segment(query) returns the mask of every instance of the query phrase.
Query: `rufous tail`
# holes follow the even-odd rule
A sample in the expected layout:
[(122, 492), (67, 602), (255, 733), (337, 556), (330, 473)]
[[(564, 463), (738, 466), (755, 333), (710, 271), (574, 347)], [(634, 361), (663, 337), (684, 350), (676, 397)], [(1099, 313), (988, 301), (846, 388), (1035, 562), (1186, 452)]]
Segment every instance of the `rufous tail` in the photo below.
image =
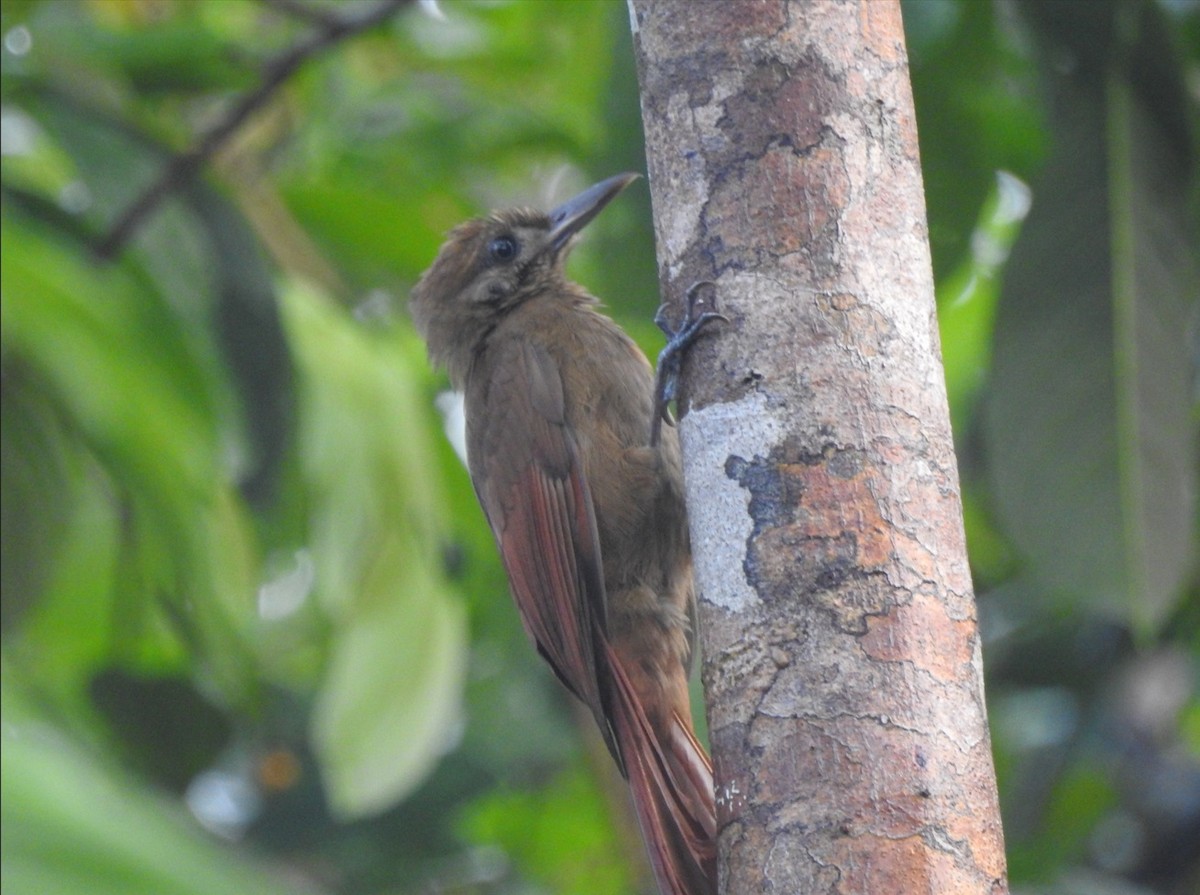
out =
[(614, 681), (611, 718), (647, 850), (662, 895), (716, 895), (716, 817), (711, 763), (687, 723), (676, 715), (668, 733), (660, 738), (652, 727), (639, 698), (612, 647), (606, 647)]

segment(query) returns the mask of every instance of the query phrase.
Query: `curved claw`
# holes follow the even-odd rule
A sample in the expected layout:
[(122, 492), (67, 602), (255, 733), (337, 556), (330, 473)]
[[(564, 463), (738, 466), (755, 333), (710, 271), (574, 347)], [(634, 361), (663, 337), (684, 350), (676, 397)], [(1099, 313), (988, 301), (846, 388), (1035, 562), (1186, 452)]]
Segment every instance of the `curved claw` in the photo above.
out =
[(656, 446), (660, 436), (662, 423), (675, 424), (667, 405), (676, 397), (678, 377), (684, 351), (695, 341), (706, 325), (715, 320), (730, 322), (726, 316), (714, 310), (695, 314), (700, 292), (704, 286), (717, 286), (713, 281), (699, 281), (688, 288), (685, 294), (685, 316), (677, 330), (666, 321), (666, 303), (660, 306), (654, 317), (655, 322), (668, 337), (668, 341), (659, 356), (656, 370), (655, 397), (656, 411), (652, 421), (650, 445)]
[(650, 447), (656, 447), (659, 442), (663, 423), (674, 427), (674, 419), (668, 406), (676, 391), (679, 362), (678, 356), (664, 349), (657, 359), (654, 393), (655, 410), (652, 417), (650, 437)]
[(716, 311), (709, 311), (703, 313), (698, 317), (688, 322), (685, 326), (677, 335), (682, 336), (687, 333), (700, 330), (707, 323), (713, 320), (720, 320), (728, 323), (729, 319), (723, 314)]
[(689, 316), (699, 296), (701, 289), (706, 286), (711, 286), (715, 290), (717, 285), (714, 281), (702, 280), (692, 284), (686, 291), (685, 296), (688, 306)]
[(653, 321), (669, 338), (673, 333), (671, 326), (666, 317), (667, 304), (664, 302), (657, 310), (654, 316)]

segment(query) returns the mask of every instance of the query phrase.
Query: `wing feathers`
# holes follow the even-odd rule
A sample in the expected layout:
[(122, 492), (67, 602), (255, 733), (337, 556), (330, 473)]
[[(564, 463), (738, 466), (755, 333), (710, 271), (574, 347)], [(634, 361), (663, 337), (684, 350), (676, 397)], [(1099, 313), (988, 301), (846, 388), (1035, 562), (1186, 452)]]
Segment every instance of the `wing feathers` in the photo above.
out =
[(711, 768), (703, 750), (677, 716), (669, 740), (664, 744), (656, 734), (614, 649), (605, 643), (607, 662), (615, 684), (612, 705), (613, 723), (626, 766), (634, 802), (655, 875), (664, 895), (716, 895), (715, 812)]
[(655, 730), (615, 650), (607, 640), (607, 606), (593, 502), (576, 443), (565, 424), (562, 383), (557, 367), (547, 353), (526, 341), (493, 345), (487, 371), (474, 371), (468, 382), (468, 453), (478, 495), (499, 546), (525, 630), (563, 683), (590, 708), (612, 754), (627, 776), (655, 874), (664, 895), (707, 895), (715, 892), (715, 813), (711, 767), (686, 723), (676, 716), (661, 733)]
[[(578, 526), (579, 503), (583, 504), (591, 515), (590, 499), (584, 491), (582, 502), (575, 497), (576, 482), (549, 477), (535, 464), (516, 482), (496, 534), (514, 597), (528, 634), (568, 689), (589, 706), (614, 757), (620, 757), (607, 722), (596, 665), (596, 638), (598, 621), (588, 609), (589, 603), (603, 604), (603, 584), (596, 564), (587, 558), (598, 553), (598, 546), (584, 541), (586, 534), (595, 540), (594, 526)], [(600, 593), (589, 601), (583, 595)]]

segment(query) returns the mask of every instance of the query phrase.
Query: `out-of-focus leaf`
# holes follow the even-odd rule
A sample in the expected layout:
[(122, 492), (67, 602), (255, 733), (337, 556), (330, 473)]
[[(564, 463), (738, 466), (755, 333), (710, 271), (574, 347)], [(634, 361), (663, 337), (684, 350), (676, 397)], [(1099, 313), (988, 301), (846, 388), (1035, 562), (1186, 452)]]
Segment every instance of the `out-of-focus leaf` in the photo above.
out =
[[(613, 62), (610, 52), (609, 3), (564, 4), (514, 3), (486, 7), (457, 3), (446, 5), (448, 22), (439, 22), (423, 16), (410, 16), (405, 21), (417, 49), (427, 56), (425, 66), (453, 73), (469, 87), (472, 95), (489, 100), (488, 106), (536, 114), (530, 125), (541, 119), (579, 146), (595, 143), (602, 120), (596, 113), (607, 69)], [(571, 34), (589, 33), (593, 39), (582, 42), (572, 40)], [(546, 72), (559, 72), (561, 77), (546, 78)]]
[[(144, 223), (128, 251), (153, 279), (171, 309), (180, 318), (182, 335), (190, 341), (190, 349), (221, 416), (226, 459), (251, 499), (266, 499), (274, 488), (291, 419), (290, 361), (283, 337), (270, 274), (244, 220), (228, 202), (203, 181), (181, 190), (182, 200), (172, 197)], [(22, 98), (74, 159), (93, 202), (88, 215), (97, 227), (106, 227), (166, 165), (167, 153), (107, 114), (55, 91), (29, 90)]]
[[(113, 610), (119, 534), (118, 510), (100, 467), (60, 429), (49, 433), (58, 444), (49, 444), (41, 462), (17, 454), (29, 445), (31, 420), (14, 412), (16, 403), (6, 385), (2, 439), (5, 446), (3, 488), (4, 516), (4, 594), (6, 645), (9, 658), (38, 683), (40, 692), (65, 715), (77, 720), (90, 718), (86, 686), (96, 667), (112, 654), (115, 617)], [(38, 475), (55, 456), (70, 458), (60, 479), (48, 481)], [(52, 520), (58, 523), (57, 530), (22, 551), (26, 538), (44, 534), (41, 527)], [(26, 578), (13, 582), (31, 560), (40, 563), (36, 582)], [(14, 603), (26, 610), (13, 626)], [(60, 520), (53, 519), (59, 501), (66, 515)], [(53, 410), (43, 399), (42, 414)], [(16, 553), (10, 565), (9, 549)]]
[(216, 473), (216, 438), (201, 382), (185, 351), (177, 325), (152, 301), (147, 301), (141, 286), (123, 270), (96, 268), (48, 239), (39, 238), (27, 228), (6, 220), (2, 232), (3, 328), (5, 345), (30, 362), (53, 390), (74, 423), (79, 426), (106, 461), (117, 464), (159, 500), (178, 500), (184, 505), (196, 497), (196, 490), (208, 491)]
[(302, 447), (305, 470), (313, 491), (311, 547), (316, 569), (318, 597), (334, 624), (328, 671), (318, 693), (311, 734), (333, 810), (347, 818), (380, 811), (412, 790), (446, 749), (461, 718), (460, 704), (466, 663), (465, 613), (445, 583), (442, 565), (439, 484), (431, 474), (437, 461), (432, 445), (435, 423), (429, 408), (420, 405), (412, 354), (404, 348), (398, 331), (364, 330), (343, 312), (309, 290), (294, 287), (288, 295), (287, 318), (303, 374)]
[[(126, 613), (114, 630), (140, 648), (162, 638), (160, 608), (176, 607), (176, 622), (190, 630), (198, 650), (209, 651), (210, 668), (227, 694), (245, 695), (252, 682), (237, 642), (235, 619), (244, 619), (252, 595), (252, 564), (244, 554), (244, 524), (219, 471), (217, 429), (203, 381), (174, 318), (146, 291), (144, 283), (121, 268), (96, 268), (46, 234), (6, 218), (0, 237), (4, 298), (0, 308), (5, 349), (34, 370), (69, 427), (113, 477), (117, 499), (124, 501), (123, 548), (118, 574), (126, 577), (116, 590)], [(62, 582), (79, 597), (102, 582)], [(81, 625), (90, 622), (76, 610)]]
[[(292, 156), (294, 172), (284, 171), (282, 190), (296, 216), (342, 265), (353, 285), (363, 288), (412, 280), (429, 263), (444, 232), (468, 216), (511, 201), (538, 204), (551, 181), (568, 163), (592, 153), (606, 123), (600, 106), (613, 64), (632, 68), (632, 56), (613, 58), (610, 43), (615, 24), (628, 28), (619, 3), (516, 3), (489, 5), (445, 3), (446, 21), (415, 13), (398, 18), (399, 29), (386, 40), (365, 39), (347, 50), (354, 64), (335, 81), (359, 101), (321, 109), (330, 119), (307, 126)], [(328, 80), (301, 78), (298, 88), (328, 91)], [(582, 32), (591, 35), (583, 46), (571, 36)], [(637, 131), (612, 136), (636, 142)], [(546, 79), (545, 72), (561, 72), (561, 77)], [(354, 77), (359, 70), (371, 73), (369, 78)]]
[(929, 234), (936, 278), (939, 282), (949, 276), (969, 253), (969, 242), (981, 207), (992, 188), (996, 171), (1005, 170), (1028, 182), (1045, 151), (1042, 116), (1026, 40), (1013, 28), (1013, 18), (1003, 6), (994, 3), (903, 0), (903, 18), (912, 56), (911, 74), (921, 142), (921, 157), (929, 220)]
[(529, 792), (500, 789), (466, 810), (459, 825), (471, 842), (500, 848), (521, 871), (556, 892), (587, 892), (591, 895), (620, 895), (632, 891), (631, 864), (619, 859), (629, 844), (616, 837), (607, 816), (611, 810), (592, 775), (580, 768), (560, 774), (543, 787)]
[(998, 172), (993, 190), (982, 207), (972, 236), (970, 256), (953, 275), (938, 284), (938, 318), (948, 397), (956, 432), (963, 434), (978, 391), (983, 384), (990, 366), (993, 326), (999, 287), (999, 276), (1029, 208), (1029, 188), (1008, 172)]
[(6, 629), (18, 624), (31, 604), (42, 593), (52, 567), (77, 495), (78, 459), (68, 444), (61, 420), (47, 401), (39, 400), (37, 376), (21, 362), (7, 362), (0, 385), (3, 398), (0, 407), (0, 516), (3, 520), (4, 539), (0, 544), (0, 579), (3, 583), (0, 617)]
[[(437, 249), (440, 232), (431, 230), (415, 193), (402, 197), (366, 189), (360, 184), (326, 181), (298, 183), (287, 191), (288, 204), (344, 269), (360, 271), (365, 283), (388, 282), (399, 271), (417, 271), (429, 263)], [(426, 203), (434, 205), (433, 215), (450, 217), (435, 205), (444, 201), (431, 196)], [(453, 217), (467, 218), (469, 211), (457, 207)]]
[[(217, 265), (212, 261), (203, 234), (177, 197), (170, 198), (138, 233), (128, 250), (125, 265), (128, 273), (148, 276), (151, 292), (148, 296), (162, 316), (172, 315), (177, 319), (164, 323), (190, 359), (191, 390), (208, 402), (207, 409), (232, 428), (232, 399), (215, 344), (211, 323)], [(166, 154), (135, 134), (127, 123), (113, 121), (107, 114), (66, 93), (39, 85), (22, 90), (18, 101), (72, 159), (78, 174), (77, 190), (81, 195), (82, 216), (100, 233), (160, 171)]]
[(963, 519), (973, 580), (977, 591), (982, 591), (1004, 580), (1013, 573), (1015, 565), (1013, 551), (1009, 543), (998, 530), (986, 503), (983, 489), (965, 481), (962, 487)]
[(3, 20), (5, 27), (11, 26), (14, 21), (18, 21), (28, 16), (35, 6), (40, 5), (44, 5), (45, 0), (12, 0), (3, 4)]
[[(238, 46), (209, 26), (201, 3), (140, 4), (113, 0), (91, 0), (79, 4), (87, 13), (69, 9), (72, 4), (42, 3), (25, 21), (33, 39), (29, 62), (35, 67), (55, 72), (67, 81), (90, 83), (102, 81), (133, 92), (133, 97), (157, 99), (166, 94), (242, 89), (254, 84), (255, 68), (240, 57)], [(244, 29), (253, 26), (253, 3), (232, 3), (229, 18), (242, 6), (252, 16), (241, 16)]]
[(294, 422), (291, 359), (285, 339), (271, 274), (245, 221), (230, 204), (208, 186), (199, 183), (190, 190), (190, 207), (208, 242), (208, 256), (214, 269), (216, 293), (211, 322), (231, 375), (237, 384), (244, 420), (253, 454), (239, 464), (238, 477), (244, 493), (250, 501), (267, 502), (275, 493), (286, 448)]
[(233, 893), (280, 895), (314, 890), (293, 881), (286, 884), (210, 839), (180, 813), (124, 775), (73, 744), (33, 712), (27, 700), (14, 689), (13, 668), (4, 663), (0, 737), (3, 751), (0, 838), (5, 892), (45, 895), (126, 895), (135, 891), (162, 895), (227, 895)]
[(453, 602), (442, 581), (427, 568), (437, 557), (420, 558), (410, 543), (407, 549), (382, 549), (361, 602), (338, 629), (313, 718), (313, 737), (332, 809), (345, 818), (380, 812), (411, 792), (428, 775), (437, 760), (454, 745), (454, 736), (462, 721), (461, 702), (466, 660), (466, 628), (463, 607)]
[(79, 229), (84, 225), (74, 214), (78, 209), (73, 207), (69, 212), (65, 206), (72, 206), (72, 189), (78, 177), (77, 168), (72, 158), (50, 136), (35, 117), (17, 105), (6, 103), (3, 113), (3, 125), (8, 146), (3, 162), (3, 187), (7, 193), (17, 193), (20, 200), (28, 205), (34, 201), (33, 196), (52, 207), (53, 211), (45, 213), (44, 217), (56, 216), (60, 219), (75, 219), (71, 226)]
[[(245, 89), (254, 85), (254, 67), (236, 65), (235, 49), (202, 26), (198, 18), (165, 22), (152, 28), (123, 30), (90, 29), (77, 44), (63, 44), (76, 50), (93, 64), (124, 76), (141, 95), (153, 98), (156, 94)], [(177, 9), (187, 10), (193, 4), (180, 4)]]
[[(1128, 617), (1144, 630), (1158, 625), (1181, 596), (1185, 576), (1195, 560), (1196, 436), (1193, 414), (1194, 357), (1187, 322), (1196, 313), (1199, 247), (1191, 234), (1179, 187), (1192, 171), (1192, 148), (1182, 139), (1176, 121), (1157, 118), (1163, 95), (1182, 89), (1174, 82), (1162, 82), (1152, 104), (1134, 86), (1147, 73), (1119, 60), (1169, 53), (1151, 4), (1092, 4), (1072, 20), (1071, 43), (1052, 45), (1049, 54), (1071, 53), (1077, 64), (1072, 73), (1052, 75), (1056, 93), (1054, 153), (1034, 191), (1033, 209), (1006, 271), (1003, 298), (998, 315), (986, 433), (996, 506), (1005, 529), (1029, 560), (1036, 578), (1071, 603)], [(1064, 38), (1053, 22), (1062, 7), (1027, 5), (1051, 42)], [(1097, 42), (1118, 48), (1112, 56), (1096, 50)]]
[[(1102, 768), (1077, 763), (1055, 786), (1039, 829), (1026, 838), (1008, 843), (1009, 875), (1024, 882), (1049, 879), (1061, 868), (1084, 858), (1088, 837), (1103, 814), (1115, 805), (1117, 797), (1110, 774)], [(1046, 831), (1053, 831), (1053, 835), (1046, 835)]]
[(1200, 702), (1193, 702), (1185, 708), (1181, 722), (1181, 738), (1194, 759), (1200, 760)]

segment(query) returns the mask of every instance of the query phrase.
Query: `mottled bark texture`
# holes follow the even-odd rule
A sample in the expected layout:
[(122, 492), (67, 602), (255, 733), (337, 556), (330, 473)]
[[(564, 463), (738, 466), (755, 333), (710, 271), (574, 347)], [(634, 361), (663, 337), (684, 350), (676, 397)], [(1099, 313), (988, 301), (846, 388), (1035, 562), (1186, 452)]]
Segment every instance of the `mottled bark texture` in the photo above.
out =
[(1007, 889), (1001, 830), (982, 688), (981, 660), (939, 348), (916, 132), (898, 1), (782, 2), (778, 0), (630, 0), (664, 294), (676, 299), (695, 281), (714, 280), (720, 308), (731, 320), (699, 340), (685, 365), (683, 435), (712, 746), (715, 756), (723, 891), (731, 893), (850, 893), (896, 895), (1003, 892)]

